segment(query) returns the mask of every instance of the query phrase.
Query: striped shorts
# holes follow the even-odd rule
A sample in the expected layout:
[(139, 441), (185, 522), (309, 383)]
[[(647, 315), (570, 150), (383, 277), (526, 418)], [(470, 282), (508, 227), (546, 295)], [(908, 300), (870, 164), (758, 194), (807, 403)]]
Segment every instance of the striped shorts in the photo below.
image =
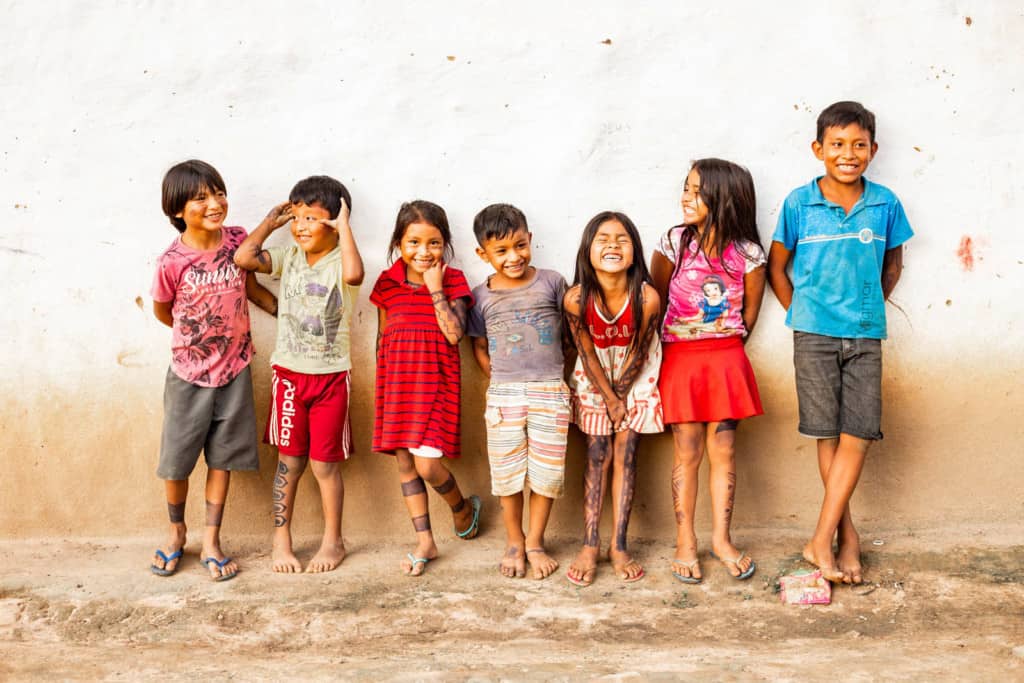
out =
[(571, 413), (568, 388), (563, 381), (492, 383), (488, 389), (485, 416), (493, 496), (509, 496), (522, 492), (528, 479), (532, 492), (551, 498), (559, 498), (563, 493), (568, 427)]

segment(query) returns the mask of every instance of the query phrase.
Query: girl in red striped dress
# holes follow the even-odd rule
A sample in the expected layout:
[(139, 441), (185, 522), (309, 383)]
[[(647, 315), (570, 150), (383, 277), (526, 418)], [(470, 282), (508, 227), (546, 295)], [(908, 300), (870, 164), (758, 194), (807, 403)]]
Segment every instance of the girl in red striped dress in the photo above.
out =
[(477, 496), (464, 497), (442, 458), (459, 458), (460, 359), (458, 345), (464, 333), (468, 308), (472, 305), (471, 293), (463, 272), (445, 264), (453, 255), (450, 229), (444, 209), (430, 202), (419, 200), (402, 204), (389, 247), (389, 260), (400, 257), (379, 276), (369, 300), (379, 308), (373, 450), (396, 456), (402, 492), (417, 535), (417, 546), (401, 563), (405, 575), (421, 576), (427, 563), (438, 555), (431, 529), (425, 479), (451, 507), (456, 535), (469, 540), (478, 534), (481, 502)]
[(661, 362), (660, 342), (657, 333), (661, 302), (648, 273), (639, 234), (631, 220), (622, 213), (602, 212), (586, 225), (577, 257), (574, 285), (564, 298), (564, 313), (579, 356), (571, 379), (574, 421), (587, 438), (584, 492), (585, 533), (583, 547), (566, 573), (570, 583), (588, 587), (595, 577), (600, 545), (598, 527), (605, 493), (611, 480), (614, 535), (608, 554), (616, 575), (623, 581), (637, 581), (644, 576), (643, 567), (627, 552), (626, 539), (636, 477), (636, 449), (640, 433), (660, 433), (663, 429), (657, 380)]

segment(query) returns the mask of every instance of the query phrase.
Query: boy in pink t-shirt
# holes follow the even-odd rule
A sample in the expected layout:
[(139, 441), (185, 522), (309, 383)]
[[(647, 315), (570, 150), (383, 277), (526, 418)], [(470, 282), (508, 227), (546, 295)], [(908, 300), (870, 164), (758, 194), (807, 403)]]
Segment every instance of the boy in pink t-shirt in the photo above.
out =
[(246, 297), (273, 315), (277, 307), (276, 297), (232, 261), (235, 249), (247, 235), (243, 228), (223, 226), (228, 206), (225, 185), (219, 173), (211, 165), (193, 159), (176, 165), (165, 174), (162, 192), (163, 211), (181, 235), (158, 259), (152, 290), (154, 316), (172, 329), (172, 361), (165, 380), (164, 417), (158, 475), (164, 481), (170, 525), (169, 539), (156, 551), (151, 564), (152, 573), (168, 577), (177, 571), (186, 541), (184, 514), (189, 477), (202, 450), (208, 465), (206, 488), (206, 522), (201, 559), (215, 581), (231, 580), (239, 570), (236, 563), (221, 551), (219, 533), (231, 470), (257, 470), (257, 439), (249, 364), (253, 353)]

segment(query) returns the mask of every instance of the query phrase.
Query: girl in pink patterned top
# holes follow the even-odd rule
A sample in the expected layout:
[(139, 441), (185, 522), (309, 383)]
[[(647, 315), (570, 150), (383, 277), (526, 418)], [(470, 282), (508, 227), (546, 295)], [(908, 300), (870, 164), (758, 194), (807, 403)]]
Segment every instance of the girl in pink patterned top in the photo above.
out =
[(660, 433), (663, 429), (657, 380), (661, 359), (657, 328), (660, 306), (659, 296), (651, 285), (638, 232), (631, 220), (622, 213), (604, 212), (594, 217), (584, 230), (577, 258), (574, 285), (565, 295), (564, 312), (579, 355), (570, 383), (573, 393), (574, 421), (588, 439), (584, 502), (585, 530), (583, 546), (567, 572), (568, 581), (581, 586), (591, 585), (595, 577), (600, 543), (598, 528), (605, 493), (611, 480), (614, 535), (608, 555), (616, 574), (622, 581), (637, 581), (645, 575), (642, 566), (627, 552), (626, 540), (636, 477), (636, 448), (640, 433)]
[(748, 579), (757, 568), (752, 559), (732, 545), (730, 529), (736, 483), (735, 436), (739, 421), (763, 413), (752, 367), (744, 351), (744, 341), (758, 318), (766, 278), (764, 253), (759, 243), (755, 217), (755, 194), (752, 178), (746, 169), (719, 159), (696, 160), (687, 177), (682, 196), (683, 222), (666, 232), (652, 258), (653, 281), (666, 304), (662, 335), (664, 356), (660, 384), (665, 422), (672, 426), (674, 445), (672, 489), (677, 529), (676, 550), (671, 572), (679, 581), (689, 584), (701, 582), (694, 523), (698, 471), (706, 448), (708, 453), (712, 517), (712, 556), (720, 558), (733, 578)]

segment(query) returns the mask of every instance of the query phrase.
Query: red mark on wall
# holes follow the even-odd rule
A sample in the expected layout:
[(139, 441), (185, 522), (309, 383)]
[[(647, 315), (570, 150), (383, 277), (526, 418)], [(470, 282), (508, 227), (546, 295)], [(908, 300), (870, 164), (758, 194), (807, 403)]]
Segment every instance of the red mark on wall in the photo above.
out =
[(957, 252), (957, 256), (964, 271), (969, 271), (973, 270), (974, 263), (973, 242), (970, 236), (966, 235), (961, 238)]

